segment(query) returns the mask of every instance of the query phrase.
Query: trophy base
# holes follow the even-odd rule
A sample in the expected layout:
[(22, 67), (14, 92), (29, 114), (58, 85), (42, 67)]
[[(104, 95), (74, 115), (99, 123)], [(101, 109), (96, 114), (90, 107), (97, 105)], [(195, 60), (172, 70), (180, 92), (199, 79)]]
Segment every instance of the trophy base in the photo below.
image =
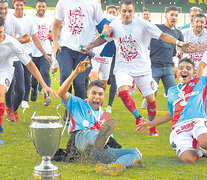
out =
[(59, 168), (51, 163), (50, 160), (43, 160), (41, 164), (37, 166), (35, 166), (33, 173), (33, 180), (61, 180), (61, 175), (59, 171)]

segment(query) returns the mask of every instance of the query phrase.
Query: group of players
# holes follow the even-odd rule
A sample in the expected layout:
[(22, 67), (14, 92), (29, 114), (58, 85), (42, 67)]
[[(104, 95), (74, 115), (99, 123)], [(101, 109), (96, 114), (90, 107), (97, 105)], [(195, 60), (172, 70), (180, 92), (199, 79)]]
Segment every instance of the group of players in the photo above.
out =
[[(53, 47), (53, 52), (58, 62), (60, 73), (60, 88), (58, 93), (69, 112), (70, 120), (68, 132), (71, 137), (68, 143), (64, 160), (68, 162), (72, 155), (77, 154), (82, 157), (86, 154), (91, 159), (99, 162), (96, 166), (96, 172), (111, 175), (118, 175), (141, 160), (142, 154), (136, 149), (120, 149), (121, 147), (112, 136), (117, 124), (117, 120), (110, 117), (100, 108), (105, 97), (105, 91), (113, 56), (115, 63), (113, 73), (116, 79), (109, 83), (117, 85), (118, 95), (127, 109), (133, 114), (136, 120), (136, 130), (149, 129), (151, 136), (158, 136), (156, 126), (172, 120), (172, 131), (170, 137), (170, 142), (182, 163), (193, 163), (206, 152), (203, 150), (207, 148), (206, 81), (206, 76), (200, 77), (206, 65), (205, 53), (207, 46), (205, 40), (206, 32), (205, 28), (206, 19), (205, 15), (199, 12), (195, 13), (192, 23), (189, 28), (182, 31), (175, 28), (179, 13), (177, 7), (170, 7), (165, 11), (166, 23), (157, 25), (135, 16), (135, 3), (131, 0), (123, 0), (120, 5), (120, 17), (117, 17), (117, 8), (112, 6), (106, 10), (115, 16), (104, 16), (97, 0), (84, 0), (80, 1), (74, 0), (59, 0), (56, 6), (52, 31)], [(0, 0), (0, 13), (1, 19), (0, 44), (1, 56), (0, 64), (9, 70), (0, 70), (0, 125), (2, 121), (5, 108), (4, 96), (11, 88), (14, 80), (12, 92), (14, 96), (9, 96), (16, 105), (14, 111), (14, 121), (19, 121), (16, 112), (23, 98), (19, 94), (18, 88), (20, 84), (14, 81), (23, 82), (18, 72), (21, 67), (20, 61), (25, 65), (24, 71), (28, 69), (41, 84), (45, 95), (45, 103), (52, 101), (48, 96), (49, 91), (56, 98), (56, 94), (50, 87), (49, 70), (51, 62), (51, 49), (48, 38), (49, 29), (47, 20), (43, 17), (47, 6), (44, 0), (38, 0), (36, 8), (37, 12), (32, 21), (22, 19), (29, 29), (16, 28), (14, 17), (7, 18), (8, 0)], [(155, 94), (158, 89), (158, 83), (161, 78), (165, 88), (168, 92), (168, 104), (169, 112), (159, 119), (155, 120), (157, 110)], [(138, 112), (134, 101), (130, 95), (136, 88), (135, 83), (146, 100), (148, 115), (148, 122)], [(14, 0), (15, 16), (22, 18), (25, 0)], [(183, 58), (177, 65), (177, 74), (180, 82), (176, 87), (173, 58), (176, 55)], [(31, 51), (26, 51), (21, 44), (29, 42), (31, 37), (34, 43), (32, 53), (32, 62), (29, 55)], [(98, 49), (96, 54), (91, 60), (91, 65), (86, 52), (105, 43), (104, 48)], [(37, 94), (37, 82), (33, 82), (31, 98), (35, 98)], [(96, 31), (105, 33), (105, 38), (100, 37), (94, 38)], [(75, 96), (68, 92), (73, 82)], [(35, 21), (38, 31), (28, 27)], [(80, 44), (85, 46), (85, 53), (81, 52), (79, 48)], [(88, 86), (89, 76), (92, 82)], [(15, 55), (19, 59), (14, 61)], [(24, 75), (30, 79), (30, 75)], [(198, 78), (196, 78), (196, 68)], [(14, 64), (15, 69), (11, 66)]]

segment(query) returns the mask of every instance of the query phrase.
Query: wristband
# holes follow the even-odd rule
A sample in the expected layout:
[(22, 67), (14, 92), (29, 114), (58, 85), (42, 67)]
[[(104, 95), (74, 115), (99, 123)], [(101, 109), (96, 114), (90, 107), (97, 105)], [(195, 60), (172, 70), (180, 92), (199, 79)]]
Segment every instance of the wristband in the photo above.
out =
[(178, 40), (176, 40), (176, 45), (180, 46), (179, 45), (180, 41)]

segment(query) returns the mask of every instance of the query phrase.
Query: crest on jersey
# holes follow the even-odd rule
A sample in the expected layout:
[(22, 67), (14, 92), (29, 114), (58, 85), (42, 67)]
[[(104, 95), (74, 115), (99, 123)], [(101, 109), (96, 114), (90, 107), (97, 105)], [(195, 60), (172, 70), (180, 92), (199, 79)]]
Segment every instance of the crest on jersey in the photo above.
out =
[(88, 109), (86, 116), (90, 117), (89, 116), (91, 115), (91, 111), (89, 110)]
[(155, 85), (154, 81), (151, 81), (150, 83), (152, 90), (155, 90)]
[(8, 78), (6, 78), (5, 81), (6, 86), (9, 87), (10, 86), (10, 82)]
[(190, 87), (194, 87), (195, 86), (195, 82), (194, 81), (190, 81), (192, 82), (188, 82), (190, 83), (188, 84)]

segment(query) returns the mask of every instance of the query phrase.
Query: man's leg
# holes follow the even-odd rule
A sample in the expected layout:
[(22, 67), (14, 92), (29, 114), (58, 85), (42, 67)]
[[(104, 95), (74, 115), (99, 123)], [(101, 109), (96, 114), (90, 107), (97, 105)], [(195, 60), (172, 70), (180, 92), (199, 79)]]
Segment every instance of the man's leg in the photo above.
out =
[(180, 156), (180, 158), (179, 158), (182, 163), (192, 164), (196, 162), (195, 161), (199, 158), (196, 157), (196, 152), (191, 150), (187, 150), (183, 152)]

